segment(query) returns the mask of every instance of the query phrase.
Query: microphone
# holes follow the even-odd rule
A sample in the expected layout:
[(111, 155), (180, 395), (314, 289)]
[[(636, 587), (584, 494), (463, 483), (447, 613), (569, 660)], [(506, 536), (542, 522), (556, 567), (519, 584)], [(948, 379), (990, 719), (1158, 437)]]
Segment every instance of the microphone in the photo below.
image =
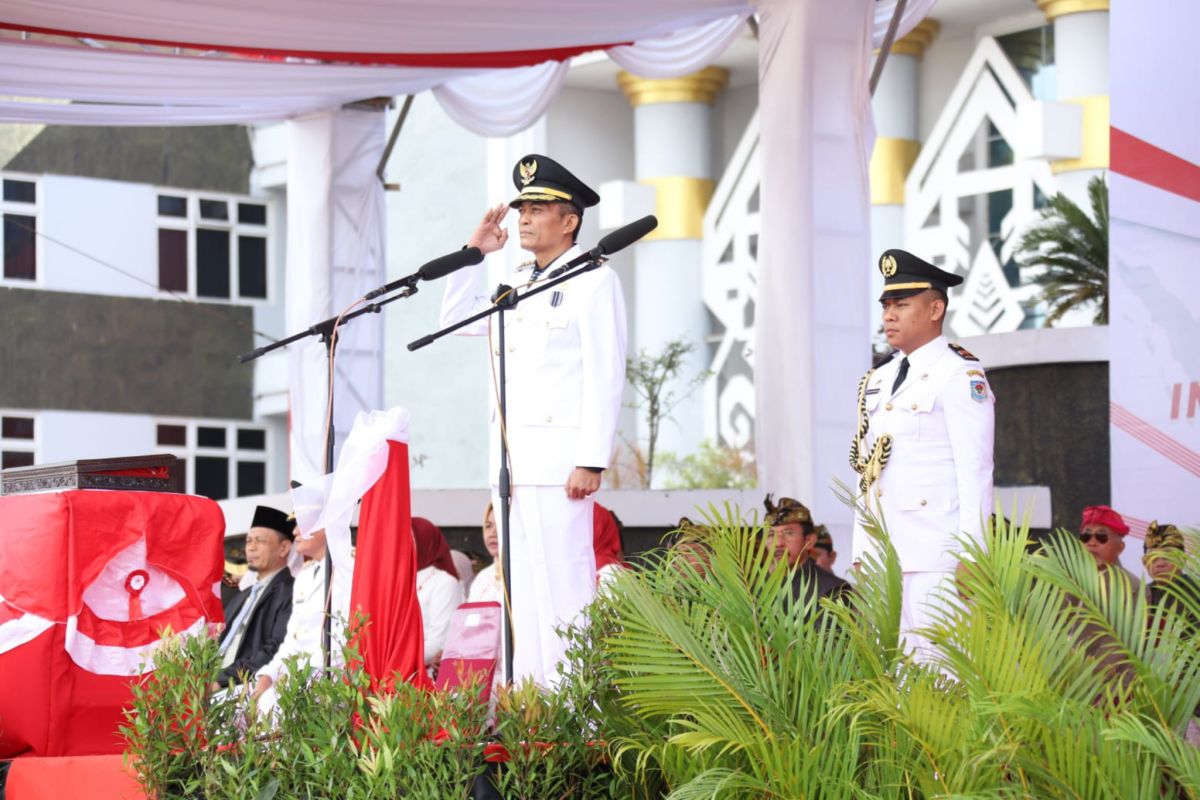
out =
[(470, 247), (437, 258), (421, 266), (417, 272), (421, 280), (429, 281), (444, 277), (464, 267), (478, 264), (483, 261), (484, 257), (479, 247)]
[(599, 259), (617, 252), (625, 248), (646, 236), (658, 226), (658, 219), (653, 215), (648, 215), (623, 226), (602, 237), (594, 248), (549, 273), (546, 279), (552, 279), (585, 262)]
[(615, 230), (600, 239), (599, 244), (588, 254), (596, 258), (612, 254), (621, 250), (641, 239), (658, 227), (658, 219), (653, 215), (648, 215)]
[(432, 260), (424, 264), (414, 273), (386, 284), (365, 294), (363, 300), (370, 300), (402, 287), (410, 287), (419, 280), (430, 281), (444, 277), (462, 268), (480, 263), (484, 257), (479, 248), (472, 247), (456, 251)]

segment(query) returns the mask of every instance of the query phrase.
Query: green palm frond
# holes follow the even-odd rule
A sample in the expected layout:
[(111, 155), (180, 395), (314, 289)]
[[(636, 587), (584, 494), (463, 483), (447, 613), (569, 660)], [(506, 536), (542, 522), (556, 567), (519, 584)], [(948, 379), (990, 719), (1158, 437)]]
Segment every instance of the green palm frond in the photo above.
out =
[(1072, 309), (1088, 303), (1094, 304), (1096, 310), (1093, 320), (1094, 324), (1108, 324), (1108, 295), (1109, 223), (1107, 186), (1102, 178), (1096, 177), (1088, 183), (1088, 192), (1091, 217), (1062, 193), (1054, 195), (1040, 214), (1040, 221), (1023, 236), (1018, 244), (1017, 257), (1023, 266), (1043, 268), (1031, 281), (1042, 288), (1044, 299), (1049, 309), (1045, 324), (1050, 327)]

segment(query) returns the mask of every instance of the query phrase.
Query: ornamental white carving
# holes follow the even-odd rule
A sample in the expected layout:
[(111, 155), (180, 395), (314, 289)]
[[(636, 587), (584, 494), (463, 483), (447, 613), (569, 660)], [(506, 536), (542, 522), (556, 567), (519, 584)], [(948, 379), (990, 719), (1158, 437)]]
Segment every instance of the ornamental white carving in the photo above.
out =
[(711, 376), (704, 386), (705, 436), (729, 447), (746, 448), (753, 445), (755, 402), (753, 375), (753, 337), (756, 297), (757, 247), (760, 225), (759, 203), (761, 176), (759, 141), (759, 121), (757, 112), (751, 119), (710, 201), (704, 220), (702, 259), (702, 289), (704, 302), (713, 319), (713, 331), (707, 340), (712, 356), (710, 366)]
[(1016, 154), (1019, 138), (1017, 107), (1035, 100), (1024, 81), (994, 39), (985, 37), (978, 44), (906, 180), (905, 237), (908, 249), (953, 273), (967, 276), (963, 286), (952, 292), (949, 326), (955, 336), (1014, 331), (1022, 326), (1037, 288), (1026, 283), (1029, 276), (1013, 265), (1004, 274), (1024, 230), (1038, 217), (1034, 202), (1038, 192), (1048, 198), (1058, 191), (1048, 161), (1036, 159), (1000, 158), (991, 165), (993, 149)]

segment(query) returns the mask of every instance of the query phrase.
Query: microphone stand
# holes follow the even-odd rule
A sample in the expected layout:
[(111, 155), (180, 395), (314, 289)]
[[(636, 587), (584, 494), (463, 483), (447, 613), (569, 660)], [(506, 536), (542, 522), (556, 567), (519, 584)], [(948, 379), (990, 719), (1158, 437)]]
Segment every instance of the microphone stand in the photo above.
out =
[(503, 625), (503, 654), (505, 683), (511, 686), (513, 678), (513, 654), (511, 604), (510, 508), (511, 490), (511, 478), (508, 466), (508, 448), (505, 434), (507, 427), (505, 312), (516, 308), (520, 300), (534, 296), (601, 266), (607, 259), (593, 251), (584, 256), (584, 263), (572, 270), (570, 264), (563, 266), (570, 270), (556, 278), (534, 287), (519, 295), (515, 289), (491, 307), (407, 344), (407, 350), (416, 351), (468, 325), (493, 315), (498, 315), (498, 374), (499, 386), (498, 411), (500, 427), (500, 463), (498, 479), (501, 556), (501, 565), (505, 590), (505, 601), (502, 605)]
[[(330, 384), (328, 395), (327, 416), (329, 423), (325, 444), (325, 474), (333, 473), (334, 466), (335, 427), (333, 423), (333, 408), (334, 398), (333, 383), (336, 340), (333, 335), (335, 325), (340, 329), (351, 320), (368, 313), (379, 313), (384, 305), (417, 293), (421, 273), (415, 273), (397, 282), (397, 293), (378, 302), (373, 302), (342, 317), (340, 325), (336, 316), (317, 323), (303, 331), (238, 356), (239, 363), (248, 363), (285, 346), (312, 336), (317, 336), (325, 346)], [(331, 664), (332, 575), (333, 567), (330, 548), (327, 543), (324, 564), (324, 583), (325, 605), (323, 617), (321, 640), (324, 673), (328, 675)]]

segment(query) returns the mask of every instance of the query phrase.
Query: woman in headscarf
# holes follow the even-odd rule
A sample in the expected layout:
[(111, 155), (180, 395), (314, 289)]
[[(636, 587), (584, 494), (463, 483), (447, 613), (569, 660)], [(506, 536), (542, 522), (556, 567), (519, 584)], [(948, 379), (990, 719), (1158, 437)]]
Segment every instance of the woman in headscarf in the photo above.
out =
[(463, 600), (462, 591), (446, 539), (439, 528), (427, 519), (414, 517), (412, 523), (417, 561), (416, 585), (424, 632), (424, 662), (431, 675), (435, 674), (445, 643), (452, 615)]

